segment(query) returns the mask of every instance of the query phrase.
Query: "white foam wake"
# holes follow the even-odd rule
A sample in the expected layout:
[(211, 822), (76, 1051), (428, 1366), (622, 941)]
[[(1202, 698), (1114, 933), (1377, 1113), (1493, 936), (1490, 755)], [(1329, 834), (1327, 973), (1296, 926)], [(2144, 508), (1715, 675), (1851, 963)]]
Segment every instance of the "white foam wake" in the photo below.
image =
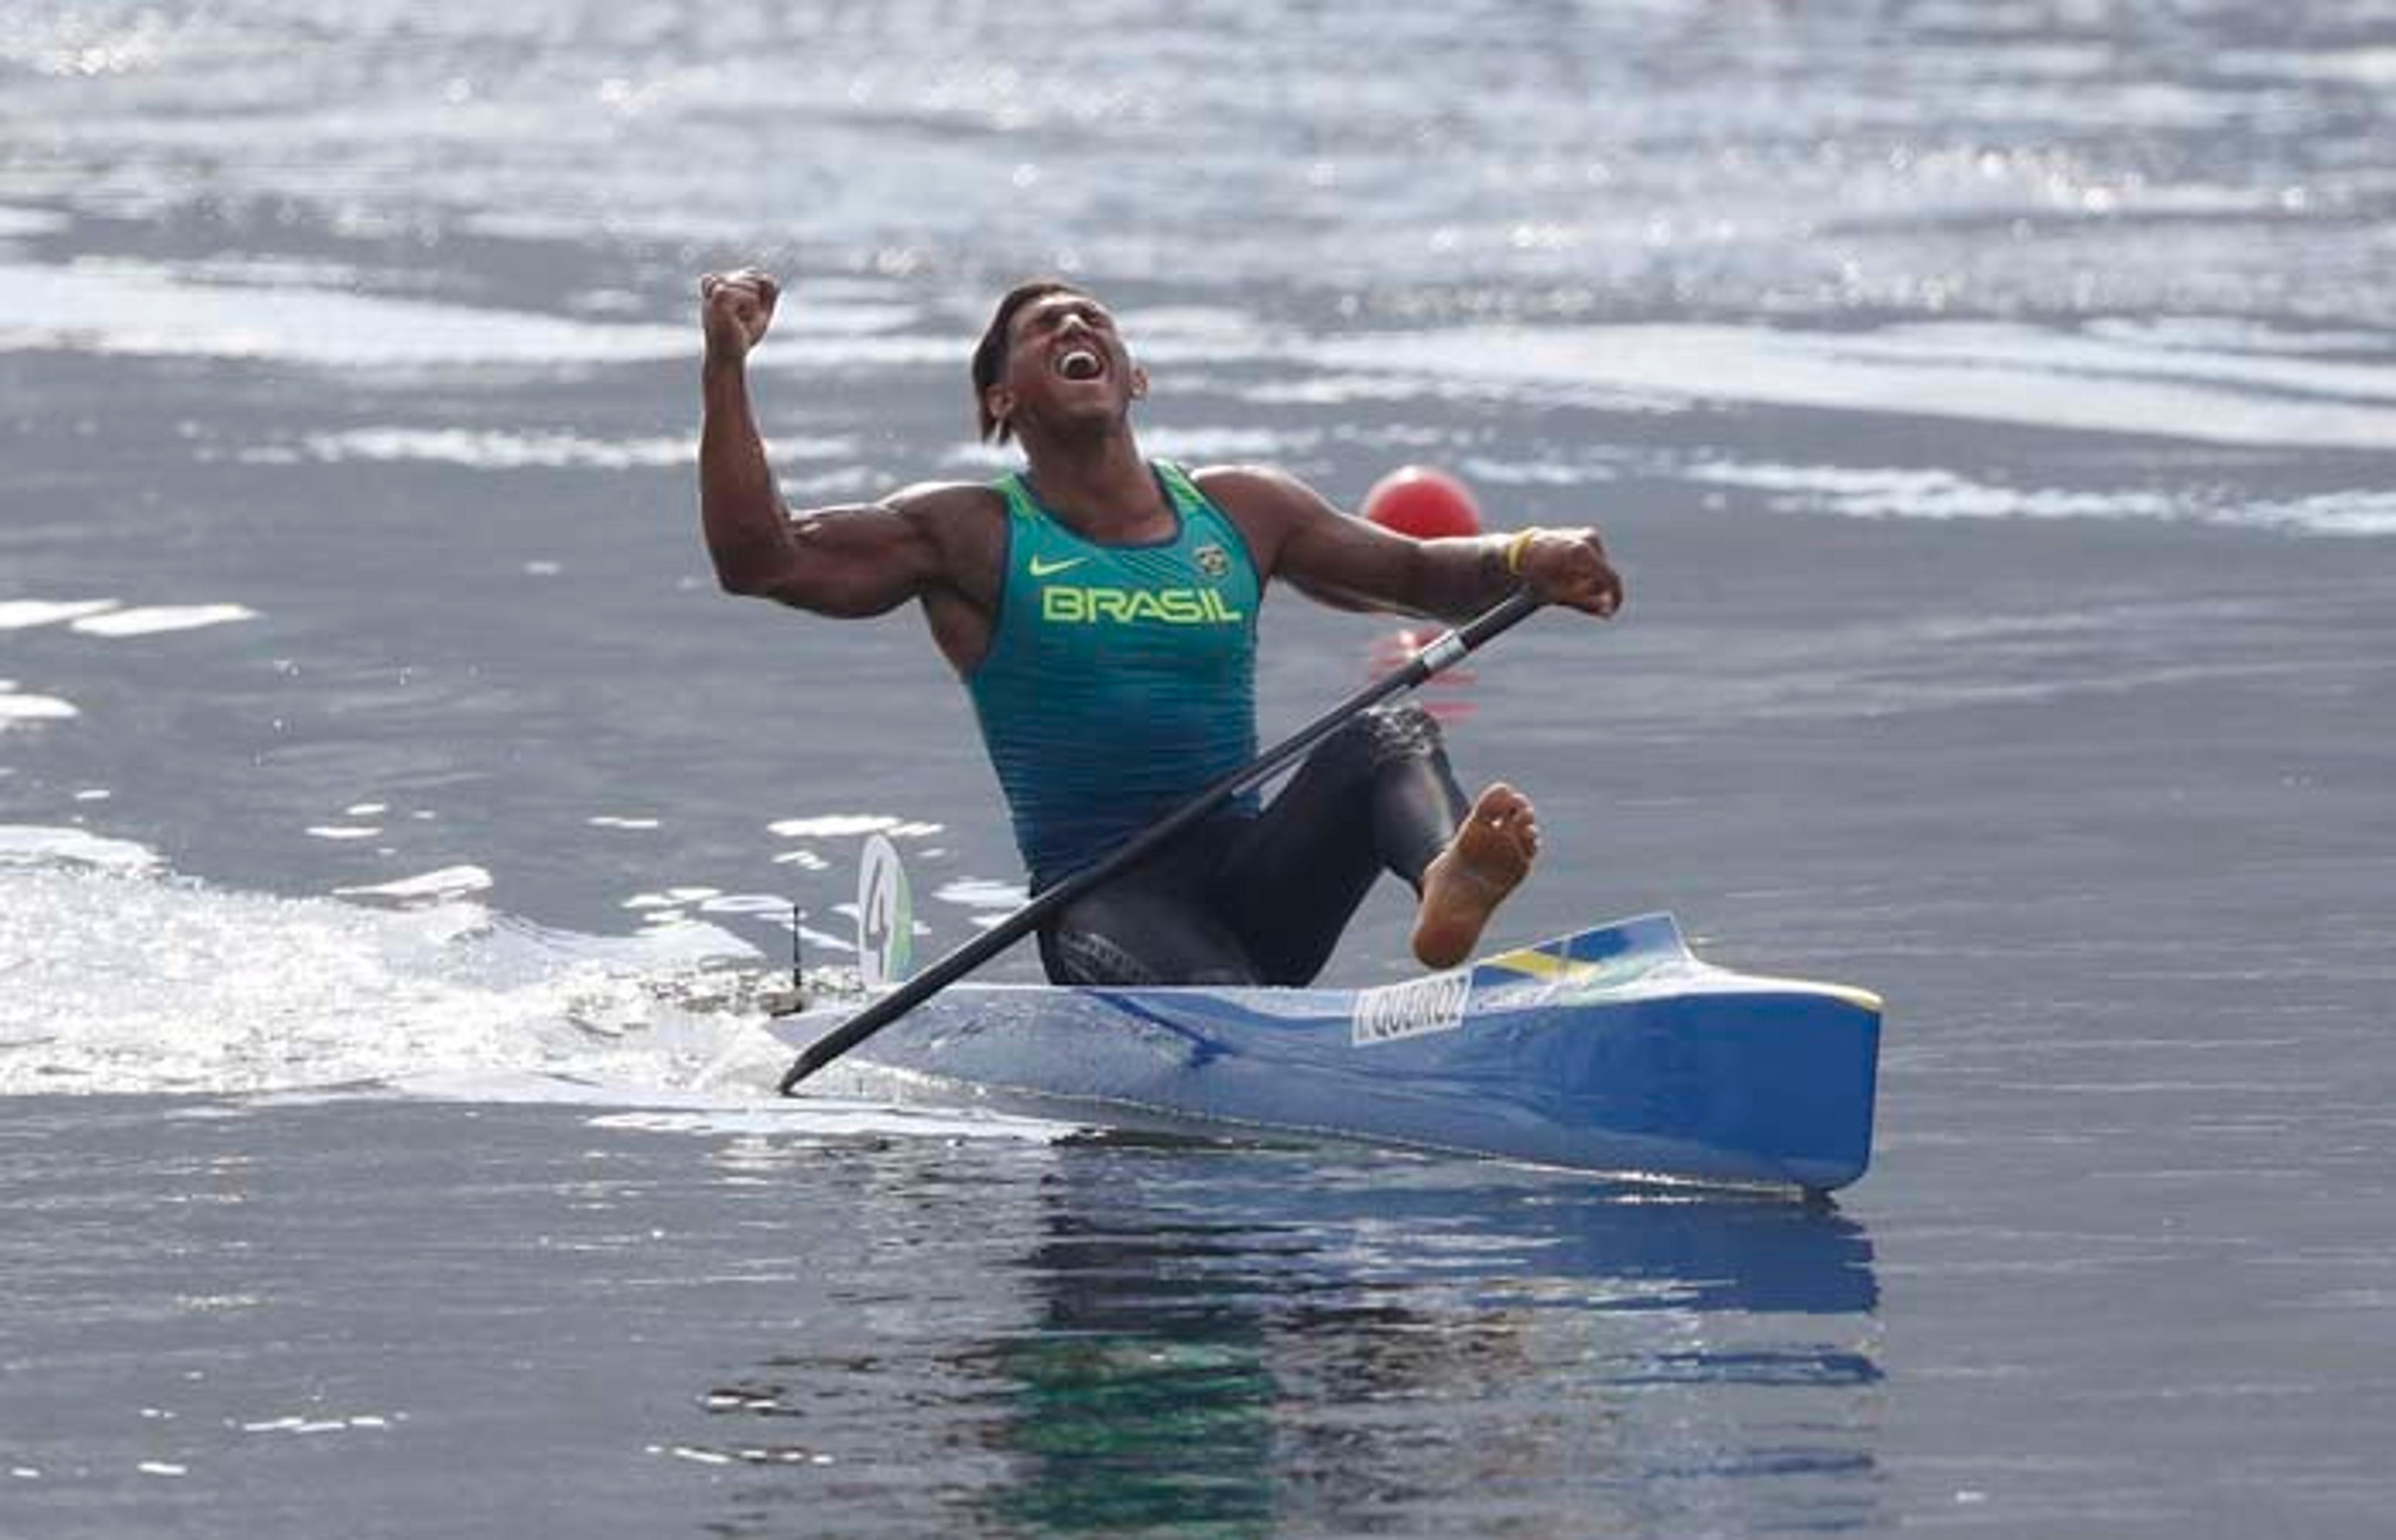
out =
[(73, 830), (0, 825), (0, 1095), (420, 1095), (459, 1100), (568, 1102), (659, 1129), (839, 1136), (863, 1133), (1051, 1138), (1062, 1130), (1018, 1120), (927, 1114), (896, 1108), (784, 1101), (773, 1090), (788, 1053), (759, 1027), (758, 989), (769, 977), (751, 945), (710, 924), (690, 921), (617, 938), (547, 930), (461, 900), (397, 910), (329, 897), (294, 898), (222, 891), (172, 874), (143, 846)]

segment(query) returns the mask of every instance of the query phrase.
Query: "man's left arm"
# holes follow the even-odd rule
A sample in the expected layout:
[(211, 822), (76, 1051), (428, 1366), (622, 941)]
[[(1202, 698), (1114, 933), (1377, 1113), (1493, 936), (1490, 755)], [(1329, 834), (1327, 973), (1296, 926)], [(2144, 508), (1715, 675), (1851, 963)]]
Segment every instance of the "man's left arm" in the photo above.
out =
[(1604, 617), (1616, 614), (1624, 600), (1624, 585), (1594, 528), (1538, 528), (1484, 536), (1416, 539), (1341, 511), (1302, 483), (1279, 471), (1244, 467), (1203, 471), (1199, 485), (1240, 524), (1264, 574), (1286, 580), (1321, 602), (1343, 608), (1401, 612), (1460, 622), (1480, 613), (1525, 586), (1545, 601)]

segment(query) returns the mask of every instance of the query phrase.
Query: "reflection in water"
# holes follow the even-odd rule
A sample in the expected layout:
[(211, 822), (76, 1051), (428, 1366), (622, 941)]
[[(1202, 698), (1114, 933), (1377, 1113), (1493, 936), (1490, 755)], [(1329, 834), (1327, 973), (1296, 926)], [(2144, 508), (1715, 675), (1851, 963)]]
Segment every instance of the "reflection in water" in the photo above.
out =
[[(1832, 1209), (1720, 1196), (1677, 1201), (1573, 1181), (1433, 1165), (1371, 1165), (1321, 1173), (1252, 1159), (1215, 1163), (1154, 1156), (1065, 1168), (1047, 1184), (1049, 1236), (1028, 1261), (1045, 1309), (1037, 1333), (999, 1346), (989, 1364), (1015, 1392), (1002, 1440), (1022, 1457), (1021, 1481), (997, 1498), (1004, 1517), (1058, 1532), (1260, 1532), (1284, 1520), (1363, 1524), (1374, 1514), (1450, 1512), (1472, 1527), (1562, 1502), (1648, 1510), (1667, 1489), (1730, 1480), (1860, 1483), (1870, 1493), (1869, 1411), (1851, 1404), (1880, 1379), (1867, 1342), (1876, 1294), (1868, 1237)], [(1820, 1389), (1848, 1406), (1795, 1440), (1769, 1392)], [(1735, 1409), (1691, 1419), (1691, 1400)]]
[[(950, 1426), (941, 1445), (978, 1457), (992, 1479), (946, 1494), (955, 1528), (1039, 1533), (1240, 1535), (1298, 1531), (1687, 1533), (1687, 1526), (1852, 1529), (1880, 1523), (1878, 1301), (1869, 1235), (1831, 1205), (1735, 1195), (1672, 1196), (1454, 1162), (1098, 1147), (1074, 1148), (1038, 1183), (1037, 1234), (992, 1291), (1014, 1293), (1029, 1311), (992, 1333), (918, 1348)], [(774, 1383), (715, 1401), (725, 1415), (828, 1416), (853, 1370), (782, 1363)]]
[(1207, 1285), (1159, 1292), (1141, 1275), (1215, 1250), (1218, 1243), (1203, 1234), (1165, 1232), (1144, 1238), (1060, 1234), (1032, 1263), (1055, 1280), (1111, 1278), (1131, 1285), (1119, 1295), (1105, 1286), (1058, 1288), (1038, 1332), (997, 1346), (987, 1367), (1010, 1386), (1009, 1414), (997, 1436), (1020, 1460), (1020, 1480), (997, 1491), (992, 1506), (999, 1515), (1044, 1532), (1250, 1533), (1265, 1528), (1272, 1513), (1273, 1411), (1282, 1398), (1263, 1314), (1218, 1296)]

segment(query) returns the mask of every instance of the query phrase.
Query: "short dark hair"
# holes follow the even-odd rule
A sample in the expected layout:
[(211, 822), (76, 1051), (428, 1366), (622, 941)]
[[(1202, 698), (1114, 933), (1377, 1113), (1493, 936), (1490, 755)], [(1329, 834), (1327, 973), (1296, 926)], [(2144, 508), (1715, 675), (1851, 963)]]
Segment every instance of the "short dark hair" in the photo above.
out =
[(989, 388), (998, 383), (1005, 367), (1011, 324), (1018, 312), (1031, 302), (1057, 293), (1081, 294), (1085, 291), (1058, 278), (1042, 278), (1018, 284), (1003, 297), (972, 357), (972, 377), (980, 437), (984, 443), (1006, 443), (1012, 435), (1011, 424), (992, 415), (986, 400)]

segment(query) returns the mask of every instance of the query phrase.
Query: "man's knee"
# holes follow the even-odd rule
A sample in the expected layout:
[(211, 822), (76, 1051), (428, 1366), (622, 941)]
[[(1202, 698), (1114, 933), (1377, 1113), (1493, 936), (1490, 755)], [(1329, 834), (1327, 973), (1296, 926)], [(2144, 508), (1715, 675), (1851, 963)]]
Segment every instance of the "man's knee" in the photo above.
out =
[(1315, 787), (1351, 786), (1361, 789), (1377, 781), (1390, 765), (1424, 764), (1444, 769), (1444, 741), (1438, 723), (1429, 712), (1410, 701), (1374, 707), (1351, 717), (1327, 736), (1309, 753), (1305, 774)]
[(1353, 751), (1359, 755), (1365, 769), (1376, 769), (1397, 761), (1431, 759), (1443, 751), (1444, 739), (1437, 720), (1419, 705), (1410, 700), (1378, 706), (1354, 716), (1334, 737), (1353, 734)]

